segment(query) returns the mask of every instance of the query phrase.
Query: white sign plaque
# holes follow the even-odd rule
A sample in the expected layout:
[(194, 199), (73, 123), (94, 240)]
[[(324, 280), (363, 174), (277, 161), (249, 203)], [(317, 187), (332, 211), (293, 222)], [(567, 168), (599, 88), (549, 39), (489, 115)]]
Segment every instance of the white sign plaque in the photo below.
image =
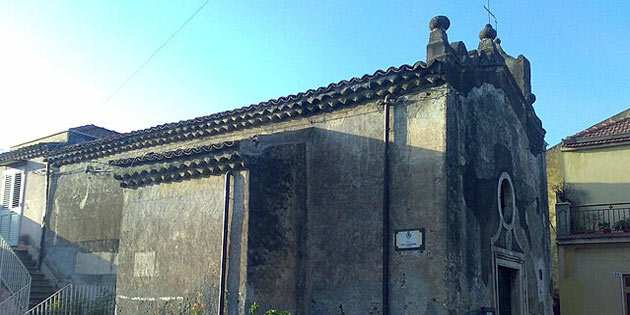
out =
[(422, 250), (425, 248), (424, 239), (425, 241), (424, 233), (424, 229), (419, 228), (417, 229), (413, 229), (397, 230), (395, 236), (395, 246), (396, 250)]

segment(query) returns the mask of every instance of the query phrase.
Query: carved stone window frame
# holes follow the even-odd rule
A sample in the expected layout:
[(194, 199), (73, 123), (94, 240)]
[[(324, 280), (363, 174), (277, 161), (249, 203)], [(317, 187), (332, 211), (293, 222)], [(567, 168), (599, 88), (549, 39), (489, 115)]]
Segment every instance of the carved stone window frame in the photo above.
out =
[[(500, 176), (498, 181), (497, 190), (497, 207), (501, 221), (505, 229), (510, 230), (514, 227), (515, 222), (517, 214), (516, 207), (516, 200), (514, 187), (511, 178), (508, 173), (504, 172)], [(504, 213), (504, 204), (503, 199), (506, 199), (509, 198), (507, 207), (509, 207), (511, 214), (511, 218), (510, 222), (506, 222), (506, 219)], [(508, 188), (507, 195), (505, 193), (504, 188)]]

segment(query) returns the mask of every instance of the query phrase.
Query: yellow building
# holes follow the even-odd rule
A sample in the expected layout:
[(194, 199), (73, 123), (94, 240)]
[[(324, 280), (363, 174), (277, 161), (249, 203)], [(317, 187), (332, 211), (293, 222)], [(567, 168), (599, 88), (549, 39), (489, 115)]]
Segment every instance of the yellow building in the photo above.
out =
[(562, 314), (578, 315), (583, 314), (619, 314), (630, 315), (630, 110), (627, 110), (572, 136), (547, 151), (549, 196), (552, 225), (552, 235), (557, 245), (555, 276), (559, 287), (560, 309)]

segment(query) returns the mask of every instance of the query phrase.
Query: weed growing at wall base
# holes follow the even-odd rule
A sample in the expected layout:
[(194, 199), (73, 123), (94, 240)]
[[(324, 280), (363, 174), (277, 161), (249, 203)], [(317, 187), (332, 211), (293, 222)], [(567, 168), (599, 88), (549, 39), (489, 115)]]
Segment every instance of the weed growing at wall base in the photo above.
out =
[[(290, 312), (286, 311), (278, 311), (274, 309), (269, 309), (263, 314), (266, 315), (291, 315)], [(248, 310), (249, 315), (256, 315), (260, 314), (260, 306), (255, 302), (250, 306), (249, 311)]]

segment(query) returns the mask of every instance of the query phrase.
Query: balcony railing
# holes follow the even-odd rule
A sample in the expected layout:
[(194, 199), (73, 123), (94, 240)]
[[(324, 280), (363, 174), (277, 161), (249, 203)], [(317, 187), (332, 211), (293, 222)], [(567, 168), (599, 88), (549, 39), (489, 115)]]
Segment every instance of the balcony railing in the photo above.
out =
[(630, 233), (630, 203), (619, 203), (597, 204), (573, 206), (567, 203), (556, 203), (557, 227), (557, 236), (565, 236), (581, 234), (606, 233), (616, 233), (621, 232)]

